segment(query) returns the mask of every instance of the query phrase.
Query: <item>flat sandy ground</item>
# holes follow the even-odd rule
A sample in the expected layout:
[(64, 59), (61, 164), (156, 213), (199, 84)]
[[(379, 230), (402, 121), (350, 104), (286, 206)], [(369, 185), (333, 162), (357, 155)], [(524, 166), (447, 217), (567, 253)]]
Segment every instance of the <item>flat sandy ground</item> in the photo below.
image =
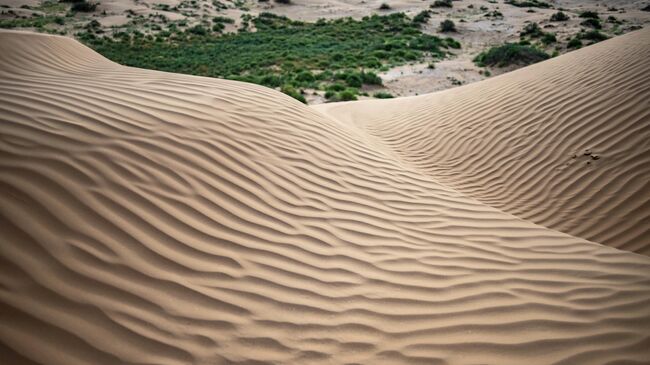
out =
[(245, 83), (130, 68), (113, 63), (70, 38), (13, 31), (0, 31), (0, 358), (3, 364), (206, 364), (440, 364), (559, 365), (646, 364), (650, 356), (650, 82), (650, 30), (639, 30), (528, 67), (457, 88), (414, 97), (307, 106), (275, 90)]

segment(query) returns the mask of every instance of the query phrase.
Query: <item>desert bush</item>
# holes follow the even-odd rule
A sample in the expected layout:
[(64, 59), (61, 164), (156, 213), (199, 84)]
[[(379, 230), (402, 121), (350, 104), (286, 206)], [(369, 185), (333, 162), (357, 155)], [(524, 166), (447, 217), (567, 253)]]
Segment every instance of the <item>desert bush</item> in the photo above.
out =
[(559, 12), (552, 14), (550, 18), (550, 21), (555, 22), (567, 21), (570, 19), (568, 15), (561, 11), (559, 11)]
[(602, 41), (608, 39), (608, 37), (604, 34), (597, 30), (592, 30), (586, 32), (580, 33), (576, 36), (581, 39), (594, 41), (594, 43)]
[(615, 16), (608, 16), (607, 20), (606, 21), (607, 23), (616, 24), (622, 24), (622, 21), (618, 20)]
[(586, 18), (599, 19), (598, 13), (594, 11), (583, 11), (585, 12), (581, 12), (579, 15), (580, 18)]
[(285, 85), (281, 87), (281, 92), (292, 97), (297, 100), (305, 104), (307, 103), (306, 100), (302, 94), (292, 86), (290, 85)]
[(482, 67), (489, 66), (503, 67), (514, 64), (521, 65), (528, 65), (548, 59), (549, 55), (542, 51), (534, 47), (511, 43), (506, 43), (505, 45), (490, 48), (490, 49), (479, 54), (474, 60), (476, 64)]
[(96, 10), (97, 4), (97, 3), (85, 1), (77, 1), (72, 3), (71, 11), (76, 12), (92, 12)]
[(550, 4), (542, 1), (536, 0), (525, 0), (521, 1), (515, 0), (506, 0), (505, 3), (511, 5), (518, 7), (529, 7), (546, 8), (550, 8), (551, 6)]
[(448, 47), (456, 49), (460, 49), (461, 47), (461, 43), (456, 40), (450, 37), (448, 37), (444, 39), (445, 43)]
[(457, 31), (455, 25), (455, 23), (451, 20), (447, 19), (443, 21), (442, 21), (439, 28), (440, 32), (455, 32)]
[(391, 94), (387, 92), (378, 92), (374, 94), (373, 93), (373, 97), (380, 99), (384, 99), (393, 98), (395, 97)]
[(499, 11), (496, 10), (489, 12), (484, 15), (486, 17), (499, 18), (503, 18), (503, 14)]
[(580, 48), (582, 47), (582, 43), (580, 39), (578, 38), (572, 38), (567, 44), (567, 48), (571, 49), (576, 48)]
[(602, 26), (600, 20), (596, 18), (588, 18), (586, 19), (579, 24), (586, 27), (590, 27), (596, 29), (602, 29)]
[(542, 43), (546, 44), (546, 45), (554, 43), (557, 41), (555, 34), (551, 33), (544, 33), (544, 34), (541, 39)]
[(425, 10), (423, 11), (422, 11), (415, 16), (414, 15), (413, 22), (416, 23), (421, 23), (419, 24), (425, 23), (429, 20), (431, 16), (429, 11)]
[(544, 35), (544, 33), (537, 23), (532, 22), (526, 25), (520, 33), (520, 37), (528, 36), (532, 38), (538, 38)]
[(353, 90), (346, 89), (338, 94), (338, 100), (343, 101), (350, 101), (357, 100), (357, 97)]
[(452, 0), (435, 0), (433, 4), (430, 5), (431, 8), (435, 8), (446, 7), (450, 8), (454, 6), (453, 5)]
[(379, 8), (379, 10), (389, 10), (391, 9), (390, 5), (386, 3), (382, 3)]

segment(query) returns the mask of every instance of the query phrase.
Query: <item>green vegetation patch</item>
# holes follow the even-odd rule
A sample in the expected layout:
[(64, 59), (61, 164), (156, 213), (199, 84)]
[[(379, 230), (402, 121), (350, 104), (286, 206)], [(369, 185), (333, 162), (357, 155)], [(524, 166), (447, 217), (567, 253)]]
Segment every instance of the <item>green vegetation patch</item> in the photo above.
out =
[[(444, 58), (448, 48), (456, 48), (461, 45), (453, 39), (444, 39), (422, 33), (420, 29), (420, 23), (415, 23), (403, 13), (382, 16), (374, 15), (357, 21), (350, 18), (331, 20), (320, 20), (314, 23), (296, 21), (269, 13), (263, 13), (250, 20), (258, 31), (223, 34), (215, 33), (208, 27), (198, 26), (183, 30), (178, 28), (153, 36), (136, 32), (118, 34), (114, 37), (100, 36), (89, 32), (76, 35), (84, 42), (108, 58), (125, 65), (172, 72), (214, 77), (221, 77), (281, 88), (286, 93), (302, 101), (299, 90), (305, 88), (327, 90), (328, 85), (341, 83), (355, 90), (366, 84), (381, 84), (381, 79), (372, 71), (422, 59), (426, 56)], [(350, 91), (338, 96), (341, 100), (350, 99)]]
[(513, 64), (522, 65), (527, 65), (539, 62), (551, 58), (548, 54), (536, 48), (526, 45), (511, 43), (504, 44), (504, 45), (490, 48), (490, 49), (479, 54), (474, 60), (477, 65), (483, 67), (488, 66), (505, 67)]
[(547, 8), (551, 8), (550, 4), (542, 1), (536, 0), (521, 0), (523, 1), (515, 0), (506, 0), (505, 3), (511, 5), (518, 7), (528, 7)]

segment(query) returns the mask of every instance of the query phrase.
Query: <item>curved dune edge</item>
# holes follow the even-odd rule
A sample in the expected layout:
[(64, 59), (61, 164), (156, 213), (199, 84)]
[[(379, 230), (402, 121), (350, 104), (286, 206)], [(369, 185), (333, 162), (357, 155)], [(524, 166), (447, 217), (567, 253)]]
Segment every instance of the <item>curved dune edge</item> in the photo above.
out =
[(631, 33), (513, 72), (481, 82), (442, 92), (392, 101), (364, 101), (351, 104), (332, 104), (314, 107), (332, 117), (356, 124), (394, 151), (398, 158), (439, 182), (477, 199), (484, 203), (538, 224), (592, 241), (650, 256), (650, 142), (650, 42), (650, 29)]
[[(273, 90), (249, 84), (121, 67), (68, 38), (0, 31), (0, 357), (14, 364), (309, 364), (585, 364), (644, 363), (650, 356), (650, 258), (593, 243), (519, 219), (450, 189), (408, 158), (397, 139), (388, 144), (388, 131), (399, 135), (404, 124), (374, 126), (329, 118)], [(405, 114), (397, 100), (386, 104), (386, 116)], [(416, 97), (403, 103), (404, 110), (421, 105)], [(508, 89), (508, 76), (491, 81)], [(630, 37), (606, 43), (609, 48), (627, 42)], [(462, 88), (444, 94), (449, 104)]]

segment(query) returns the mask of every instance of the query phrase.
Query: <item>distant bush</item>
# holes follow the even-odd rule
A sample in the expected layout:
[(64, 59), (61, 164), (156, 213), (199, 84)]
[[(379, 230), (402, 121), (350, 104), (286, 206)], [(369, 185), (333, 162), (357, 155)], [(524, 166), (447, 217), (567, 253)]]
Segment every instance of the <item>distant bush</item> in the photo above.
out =
[(546, 44), (546, 45), (554, 43), (557, 41), (555, 34), (551, 33), (545, 33), (541, 39), (542, 43)]
[(90, 2), (84, 1), (79, 1), (77, 2), (73, 2), (71, 9), (71, 11), (76, 12), (92, 12), (96, 10), (97, 4), (97, 3)]
[(381, 10), (389, 10), (391, 9), (390, 5), (386, 3), (382, 3), (379, 8)]
[(204, 35), (208, 34), (208, 30), (204, 27), (201, 25), (197, 25), (187, 29), (187, 32), (192, 34), (199, 35)]
[(622, 21), (618, 20), (615, 16), (608, 16), (607, 20), (607, 23), (616, 24), (622, 24)]
[(598, 13), (594, 11), (583, 11), (585, 12), (581, 12), (579, 15), (580, 18), (586, 18), (599, 19)]
[(356, 95), (353, 91), (349, 90), (347, 90), (340, 92), (338, 95), (338, 99), (341, 101), (348, 101), (357, 100), (357, 96)]
[(391, 94), (386, 92), (378, 92), (373, 95), (373, 97), (380, 99), (384, 99), (393, 98), (395, 97)]
[(429, 20), (431, 16), (429, 11), (425, 10), (423, 11), (422, 11), (415, 16), (414, 15), (413, 22), (416, 23), (421, 23), (419, 24), (425, 23)]
[(445, 42), (448, 47), (456, 49), (460, 49), (461, 47), (461, 43), (456, 40), (450, 37), (448, 37), (444, 39)]
[(650, 12), (650, 4), (648, 5), (644, 6), (646, 7), (641, 8), (642, 11)]
[(285, 85), (281, 88), (281, 92), (282, 92), (305, 104), (307, 103), (307, 102), (303, 95), (292, 86), (290, 85)]
[(551, 6), (550, 4), (542, 1), (536, 0), (525, 0), (521, 1), (515, 0), (506, 0), (505, 3), (511, 5), (518, 7), (529, 7), (546, 8), (550, 8)]
[(520, 37), (529, 36), (532, 38), (538, 38), (544, 35), (544, 33), (537, 23), (528, 23), (523, 29), (520, 33)]
[(442, 21), (439, 28), (440, 32), (455, 32), (457, 31), (455, 25), (455, 24), (452, 20), (446, 19), (447, 20)]
[(291, 0), (275, 0), (276, 3), (285, 4), (291, 4)]
[(449, 8), (453, 7), (453, 5), (452, 0), (435, 0), (433, 4), (430, 5), (431, 8), (447, 7)]
[(602, 29), (602, 26), (600, 20), (596, 18), (588, 18), (586, 19), (579, 24), (586, 27), (590, 27), (596, 29)]
[(222, 16), (215, 16), (212, 21), (214, 22), (212, 23), (219, 23), (234, 24), (235, 20), (231, 18)]
[(503, 14), (499, 11), (495, 10), (490, 12), (489, 12), (484, 15), (486, 17), (498, 18), (502, 18), (503, 16)]
[(577, 36), (581, 39), (594, 41), (594, 43), (606, 40), (609, 38), (604, 34), (602, 33), (597, 30), (591, 30), (591, 31), (580, 33)]
[(567, 44), (567, 48), (571, 49), (576, 48), (580, 48), (582, 47), (582, 43), (580, 39), (578, 38), (572, 38)]
[(514, 64), (521, 65), (527, 65), (539, 62), (548, 59), (549, 55), (542, 51), (533, 47), (518, 44), (506, 43), (505, 45), (490, 48), (490, 49), (479, 54), (474, 60), (477, 65), (482, 67), (489, 66), (503, 67)]
[(557, 22), (566, 21), (570, 19), (568, 15), (561, 11), (555, 13), (550, 17), (550, 21), (555, 22)]

